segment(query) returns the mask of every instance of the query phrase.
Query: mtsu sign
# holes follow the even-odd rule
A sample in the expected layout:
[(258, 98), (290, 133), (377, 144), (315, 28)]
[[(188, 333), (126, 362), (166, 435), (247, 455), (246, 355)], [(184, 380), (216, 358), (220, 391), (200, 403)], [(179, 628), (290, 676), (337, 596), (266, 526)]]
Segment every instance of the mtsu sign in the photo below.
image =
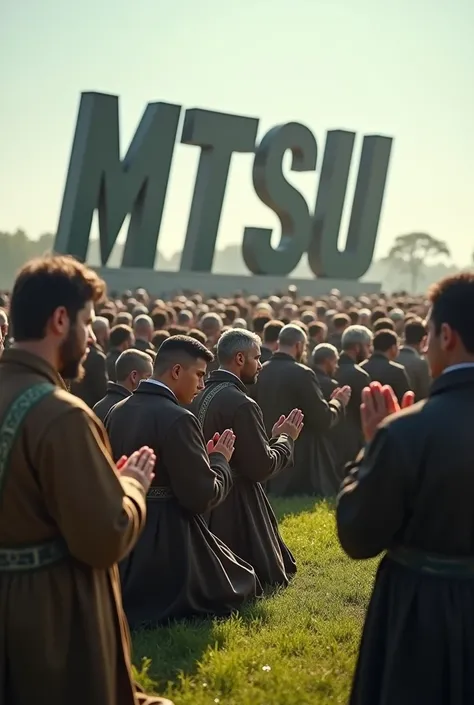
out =
[[(306, 126), (295, 122), (274, 126), (256, 146), (258, 119), (193, 108), (186, 111), (180, 140), (183, 144), (201, 147), (201, 153), (181, 263), (181, 272), (211, 273), (230, 162), (234, 152), (255, 154), (252, 171), (253, 185), (258, 198), (277, 215), (281, 224), (280, 244), (275, 248), (271, 245), (272, 229), (246, 227), (243, 234), (242, 251), (244, 261), (252, 274), (285, 276), (292, 272), (306, 251), (311, 269), (317, 277), (355, 281), (366, 273), (372, 260), (383, 199), (392, 143), (390, 137), (370, 135), (364, 137), (345, 251), (339, 251), (337, 245), (356, 133), (342, 130), (328, 131), (320, 171), (319, 187), (314, 213), (310, 213), (305, 199), (284, 177), (282, 169), (283, 156), (288, 149), (292, 154), (292, 169), (296, 171), (315, 171), (318, 151), (314, 135)], [(68, 253), (85, 260), (88, 248), (93, 212), (98, 210), (101, 259), (105, 267), (127, 214), (131, 216), (122, 263), (122, 267), (153, 269), (181, 110), (181, 106), (161, 102), (148, 104), (125, 158), (120, 158), (118, 97), (96, 93), (82, 94), (55, 246), (57, 252)]]

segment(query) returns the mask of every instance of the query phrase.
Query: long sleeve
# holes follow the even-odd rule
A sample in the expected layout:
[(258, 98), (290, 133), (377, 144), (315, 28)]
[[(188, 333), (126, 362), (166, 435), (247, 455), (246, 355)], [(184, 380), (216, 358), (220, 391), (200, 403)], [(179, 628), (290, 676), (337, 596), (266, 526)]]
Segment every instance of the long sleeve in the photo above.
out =
[(411, 462), (404, 454), (404, 450), (399, 441), (395, 441), (391, 428), (382, 427), (376, 434), (373, 440), (350, 467), (338, 497), (336, 516), (339, 539), (342, 547), (350, 557), (362, 559), (374, 557), (390, 546), (404, 522), (408, 481), (406, 476)]
[(237, 410), (233, 422), (233, 430), (236, 436), (235, 450), (232, 460), (232, 465), (238, 468), (239, 473), (249, 478), (254, 482), (263, 482), (283, 469), (292, 461), (294, 441), (284, 433), (275, 439), (269, 440), (265, 428), (262, 413), (259, 406), (251, 400), (240, 405)]
[(394, 386), (393, 390), (399, 402), (401, 404), (404, 394), (412, 389), (409, 378), (406, 371), (404, 367), (396, 371), (399, 372), (398, 373), (394, 382)]
[(306, 379), (298, 386), (299, 402), (299, 407), (304, 414), (304, 421), (306, 429), (310, 429), (317, 432), (323, 432), (330, 429), (344, 417), (344, 408), (338, 400), (325, 401), (321, 387), (313, 370), (309, 369), (305, 371)]
[(232, 486), (232, 477), (230, 468), (222, 453), (213, 453), (208, 457), (204, 438), (199, 423), (194, 415), (190, 413), (182, 416), (172, 425), (163, 445), (161, 458), (168, 472), (171, 488), (180, 505), (194, 514), (203, 514), (216, 506), (225, 499)]
[(140, 483), (130, 478), (119, 478), (108, 450), (94, 421), (82, 409), (74, 408), (60, 416), (46, 432), (39, 444), (39, 476), (48, 510), (55, 521), (73, 557), (95, 568), (107, 569), (123, 558), (134, 546), (144, 525), (146, 515), (145, 492)]

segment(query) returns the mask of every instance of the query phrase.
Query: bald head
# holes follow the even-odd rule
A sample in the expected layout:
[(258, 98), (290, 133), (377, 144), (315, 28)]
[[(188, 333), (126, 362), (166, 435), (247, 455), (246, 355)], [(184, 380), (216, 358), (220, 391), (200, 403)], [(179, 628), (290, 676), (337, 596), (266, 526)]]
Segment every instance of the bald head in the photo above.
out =
[(133, 323), (133, 328), (135, 335), (136, 339), (141, 339), (150, 342), (154, 331), (154, 326), (153, 321), (149, 315), (145, 314), (139, 314), (135, 319)]

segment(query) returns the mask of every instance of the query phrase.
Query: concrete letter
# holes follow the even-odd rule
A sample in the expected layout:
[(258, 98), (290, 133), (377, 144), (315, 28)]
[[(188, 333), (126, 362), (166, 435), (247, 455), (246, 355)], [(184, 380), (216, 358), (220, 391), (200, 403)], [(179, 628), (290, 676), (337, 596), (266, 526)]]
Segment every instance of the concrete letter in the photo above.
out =
[(186, 113), (181, 140), (184, 144), (201, 146), (201, 153), (180, 268), (183, 271), (211, 272), (215, 250), (217, 235), (231, 158), (233, 152), (253, 152), (258, 126), (258, 119), (197, 109), (188, 109)]
[(56, 252), (72, 254), (82, 260), (86, 259), (93, 213), (97, 207), (99, 216), (101, 260), (105, 267), (127, 213), (131, 215), (122, 266), (153, 269), (181, 106), (164, 103), (149, 103), (123, 161), (120, 160), (118, 97), (99, 93), (82, 93), (81, 100), (55, 245)]
[(351, 214), (346, 246), (343, 252), (339, 251), (337, 244), (345, 198), (354, 143), (355, 133), (341, 130), (328, 131), (313, 222), (313, 229), (311, 243), (308, 250), (308, 262), (315, 275), (327, 278), (357, 280), (365, 274), (372, 262), (390, 157), (392, 142), (392, 138), (381, 136), (364, 136), (363, 145)]
[(295, 269), (309, 244), (311, 235), (311, 220), (306, 202), (302, 195), (286, 181), (282, 171), (282, 160), (286, 150), (291, 149), (293, 157), (291, 169), (295, 171), (312, 171), (316, 169), (317, 155), (317, 146), (314, 136), (308, 128), (298, 123), (290, 123), (272, 128), (263, 138), (256, 152), (253, 169), (253, 183), (257, 195), (278, 217), (281, 223), (281, 239), (277, 248), (273, 249), (271, 243), (272, 229), (245, 227), (242, 252), (245, 263), (253, 274), (287, 275)]

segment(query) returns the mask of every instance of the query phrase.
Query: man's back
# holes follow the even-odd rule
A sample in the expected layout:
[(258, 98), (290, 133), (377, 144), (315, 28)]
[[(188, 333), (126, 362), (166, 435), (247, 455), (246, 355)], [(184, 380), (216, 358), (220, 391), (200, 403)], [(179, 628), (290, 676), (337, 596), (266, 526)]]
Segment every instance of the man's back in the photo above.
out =
[(131, 395), (131, 392), (121, 384), (109, 381), (107, 384), (107, 392), (105, 396), (93, 406), (93, 411), (102, 422), (104, 422), (110, 410), (113, 406)]
[(335, 428), (334, 433), (336, 439), (336, 446), (338, 457), (341, 467), (355, 459), (363, 444), (363, 439), (360, 410), (363, 389), (369, 385), (371, 380), (367, 370), (356, 364), (350, 356), (343, 352), (339, 359), (339, 367), (336, 373), (336, 379), (341, 387), (346, 385), (351, 388), (351, 397), (346, 408), (346, 419)]
[(372, 381), (377, 381), (381, 384), (391, 386), (399, 402), (401, 402), (405, 393), (411, 389), (410, 384), (405, 368), (400, 364), (388, 359), (383, 353), (378, 352), (374, 352), (370, 358), (362, 363), (361, 366), (369, 375)]
[(397, 361), (405, 367), (412, 389), (415, 394), (415, 400), (419, 401), (428, 397), (431, 384), (431, 377), (427, 361), (413, 348), (409, 346), (402, 346), (397, 357)]

